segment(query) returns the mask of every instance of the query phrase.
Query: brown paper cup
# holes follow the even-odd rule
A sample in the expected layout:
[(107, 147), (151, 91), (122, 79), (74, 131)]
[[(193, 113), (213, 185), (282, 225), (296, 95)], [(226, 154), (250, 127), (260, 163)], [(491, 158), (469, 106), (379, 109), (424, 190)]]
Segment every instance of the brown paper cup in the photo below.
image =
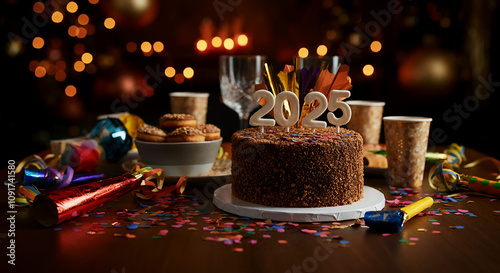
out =
[(346, 101), (349, 105), (352, 111), (351, 119), (347, 125), (346, 124), (347, 128), (351, 129), (360, 133), (363, 138), (363, 144), (379, 144), (380, 133), (381, 129), (382, 119), (385, 102), (371, 101), (352, 100), (350, 101)]
[(427, 148), (431, 118), (421, 117), (397, 116), (383, 117), (384, 125), (384, 129), (387, 153), (388, 165), (389, 184), (393, 186), (402, 187), (420, 187), (422, 183), (425, 165), (425, 156)]
[(190, 114), (196, 117), (197, 124), (206, 124), (206, 116), (207, 112), (208, 102), (209, 93), (187, 92), (170, 92), (171, 111), (172, 113), (181, 114)]

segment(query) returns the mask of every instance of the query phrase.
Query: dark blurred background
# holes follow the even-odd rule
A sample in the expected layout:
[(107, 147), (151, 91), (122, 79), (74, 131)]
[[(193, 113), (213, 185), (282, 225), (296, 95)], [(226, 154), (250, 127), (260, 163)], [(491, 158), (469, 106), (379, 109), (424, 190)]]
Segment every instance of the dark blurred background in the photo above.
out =
[(351, 99), (386, 100), (385, 115), (408, 115), (429, 116), (433, 118), (430, 137), (431, 147), (457, 142), (500, 159), (498, 139), (500, 83), (499, 70), (499, 27), (499, 1), (487, 0), (465, 1), (364, 1), (320, 0), (316, 1), (294, 0), (271, 1), (255, 0), (175, 1), (143, 0), (58, 0), (34, 1), (8, 0), (2, 2), (0, 25), (4, 31), (2, 47), (2, 113), (0, 117), (3, 144), (2, 163), (6, 165), (8, 159), (19, 159), (49, 147), (49, 140), (81, 136), (89, 132), (95, 124), (98, 115), (127, 111), (140, 116), (148, 123), (156, 124), (158, 117), (170, 110), (168, 94), (173, 91), (210, 91), (208, 122), (220, 126), (226, 141), (239, 126), (237, 114), (221, 103), (218, 75), (218, 57), (223, 54), (264, 54), (277, 70), (290, 63), (302, 48), (307, 48), (309, 56), (316, 55), (319, 45), (327, 49), (326, 55), (339, 55), (349, 67), (353, 86)]

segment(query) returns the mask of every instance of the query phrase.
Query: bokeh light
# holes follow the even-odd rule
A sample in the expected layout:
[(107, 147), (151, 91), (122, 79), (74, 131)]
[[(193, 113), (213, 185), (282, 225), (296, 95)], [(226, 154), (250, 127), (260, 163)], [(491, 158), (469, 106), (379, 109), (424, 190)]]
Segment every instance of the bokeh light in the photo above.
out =
[(88, 64), (92, 62), (93, 58), (92, 54), (91, 54), (87, 52), (83, 54), (81, 58), (83, 63)]
[(64, 16), (61, 12), (57, 11), (52, 14), (51, 18), (54, 23), (58, 23), (62, 22), (63, 18), (64, 20)]
[(65, 89), (65, 92), (66, 96), (71, 97), (75, 96), (77, 92), (77, 91), (76, 87), (72, 85), (68, 85)]
[(66, 6), (67, 11), (71, 13), (75, 13), (78, 9), (78, 6), (76, 2), (72, 1), (70, 1)]
[(364, 66), (362, 70), (364, 75), (366, 76), (370, 76), (373, 75), (374, 71), (374, 67), (372, 65), (368, 64)]
[(303, 47), (299, 49), (298, 52), (298, 56), (301, 58), (306, 58), (309, 54), (309, 52), (307, 48)]
[(141, 51), (145, 53), (147, 53), (151, 51), (152, 50), (152, 46), (150, 42), (146, 41), (145, 40), (142, 44), (141, 42)]
[(187, 79), (191, 79), (194, 75), (194, 70), (190, 67), (186, 67), (183, 71), (183, 76)]
[(211, 43), (213, 47), (218, 48), (222, 46), (222, 39), (220, 37), (216, 36), (212, 38)]
[(327, 54), (328, 50), (326, 46), (325, 45), (321, 45), (319, 46), (318, 46), (316, 51), (319, 56), (325, 56)]
[(35, 2), (33, 6), (33, 11), (36, 13), (42, 13), (45, 9), (45, 5), (41, 2)]
[(158, 53), (162, 52), (164, 50), (164, 46), (162, 42), (158, 41), (154, 43), (153, 46), (154, 51)]
[(136, 51), (137, 49), (137, 44), (134, 42), (128, 42), (126, 46), (126, 48), (127, 52), (131, 53)]
[(182, 74), (178, 73), (177, 73), (174, 78), (174, 81), (178, 84), (182, 84), (185, 80), (184, 76)]
[(207, 42), (204, 40), (202, 39), (197, 41), (196, 46), (197, 50), (202, 52), (206, 50), (208, 46)]
[(34, 72), (36, 77), (41, 78), (45, 76), (46, 74), (46, 70), (43, 66), (40, 66), (36, 67), (36, 68)]
[(229, 38), (226, 38), (224, 41), (224, 48), (228, 50), (232, 50), (234, 47), (234, 43), (233, 39)]
[(370, 47), (371, 51), (377, 53), (375, 52), (379, 52), (382, 48), (382, 46), (381, 42), (377, 41), (373, 41), (370, 45)]
[(240, 34), (237, 39), (237, 41), (238, 45), (242, 46), (246, 46), (248, 43), (248, 37), (244, 34)]
[(164, 72), (165, 76), (169, 78), (171, 78), (175, 76), (176, 70), (172, 67), (167, 67)]
[(37, 49), (41, 49), (44, 45), (44, 43), (45, 43), (43, 38), (39, 37), (35, 37), (32, 42), (33, 47)]
[(83, 14), (79, 15), (79, 16), (77, 20), (79, 24), (83, 26), (88, 24), (89, 23), (89, 19), (88, 15), (84, 14)]
[(114, 19), (110, 17), (109, 17), (105, 19), (104, 24), (105, 28), (109, 29), (113, 29), (115, 27), (116, 23)]
[(81, 61), (76, 61), (74, 64), (74, 70), (78, 72), (82, 72), (85, 68), (85, 63)]

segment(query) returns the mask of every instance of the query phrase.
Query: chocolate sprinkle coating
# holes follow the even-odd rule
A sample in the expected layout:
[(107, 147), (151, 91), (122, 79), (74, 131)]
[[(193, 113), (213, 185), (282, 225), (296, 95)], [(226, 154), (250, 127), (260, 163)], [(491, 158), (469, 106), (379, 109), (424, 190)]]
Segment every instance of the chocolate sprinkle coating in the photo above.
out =
[(364, 175), (363, 162), (363, 142), (360, 134), (351, 130), (341, 128), (340, 134), (336, 134), (336, 127), (328, 127), (324, 129), (316, 129), (314, 134), (310, 128), (292, 128), (287, 133), (284, 127), (275, 127), (266, 127), (263, 134), (259, 128), (251, 128), (238, 131), (232, 135), (232, 154), (231, 181), (233, 195), (240, 199), (250, 202), (268, 206), (283, 207), (327, 207), (351, 204), (363, 198)]

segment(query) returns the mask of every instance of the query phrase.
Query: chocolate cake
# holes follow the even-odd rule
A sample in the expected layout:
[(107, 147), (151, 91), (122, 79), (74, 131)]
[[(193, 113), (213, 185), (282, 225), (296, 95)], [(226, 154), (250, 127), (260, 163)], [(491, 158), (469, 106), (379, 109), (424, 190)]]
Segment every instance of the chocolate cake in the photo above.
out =
[(232, 137), (232, 165), (231, 174), (232, 192), (234, 196), (242, 200), (262, 205), (278, 207), (327, 207), (351, 204), (363, 198), (363, 144), (361, 135), (354, 131), (342, 128), (337, 135), (335, 127), (328, 127), (324, 129), (318, 129), (313, 133), (312, 129), (291, 128), (289, 133), (284, 127), (264, 127), (263, 134), (258, 127), (246, 129), (235, 132)]

